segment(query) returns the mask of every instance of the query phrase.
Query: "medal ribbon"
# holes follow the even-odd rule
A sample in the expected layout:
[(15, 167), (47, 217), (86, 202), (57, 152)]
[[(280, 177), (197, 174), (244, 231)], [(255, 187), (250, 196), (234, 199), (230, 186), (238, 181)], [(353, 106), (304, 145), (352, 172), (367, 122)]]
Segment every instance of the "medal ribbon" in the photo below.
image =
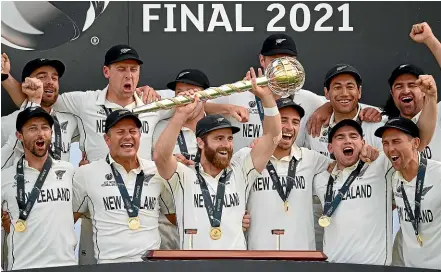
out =
[(283, 202), (286, 202), (292, 189), (294, 185), (295, 177), (296, 173), (296, 169), (299, 161), (296, 160), (294, 155), (290, 161), (288, 171), (286, 189), (286, 193), (284, 192), (283, 187), (281, 184), (279, 177), (272, 163), (269, 160), (266, 167), (268, 172), (275, 187), (279, 195)]
[(52, 160), (50, 156), (48, 156), (38, 177), (27, 201), (25, 203), (25, 189), (24, 168), (23, 164), (24, 154), (20, 159), (17, 164), (16, 172), (17, 172), (16, 176), (17, 184), (17, 201), (20, 212), (19, 213), (19, 219), (26, 221), (39, 195), (40, 195), (41, 189), (48, 175), (52, 165)]
[(54, 144), (54, 150), (50, 152), (52, 157), (56, 160), (60, 160), (61, 158), (62, 147), (61, 132), (61, 127), (58, 118), (54, 115), (53, 114), (54, 124), (55, 140), (53, 144)]
[(413, 213), (406, 193), (404, 189), (403, 182), (401, 181), (401, 189), (406, 212), (408, 215), (412, 224), (416, 237), (419, 237), (419, 233), (418, 229), (420, 213), (421, 209), (421, 199), (427, 164), (427, 160), (423, 154), (420, 158), (420, 162), (417, 177), (415, 195), (415, 209), (414, 213)]
[(108, 154), (106, 160), (110, 167), (115, 178), (119, 191), (124, 203), (124, 205), (129, 217), (136, 217), (138, 216), (141, 199), (141, 196), (143, 188), (143, 183), (145, 182), (148, 184), (150, 180), (154, 175), (152, 174), (145, 176), (143, 171), (137, 174), (133, 196), (133, 201), (131, 200), (126, 187), (122, 178), (120, 174), (110, 162)]
[[(181, 153), (187, 160), (191, 160), (191, 154), (189, 154), (187, 146), (184, 135), (182, 130), (181, 130), (178, 136), (178, 145)], [(198, 162), (200, 158), (200, 154), (201, 153), (197, 152), (195, 157), (194, 162)]]
[(219, 227), (221, 223), (221, 220), (224, 203), (225, 185), (226, 181), (230, 179), (232, 171), (227, 173), (226, 168), (224, 171), (218, 182), (216, 197), (214, 206), (208, 187), (205, 180), (200, 173), (199, 164), (196, 164), (195, 168), (197, 177), (201, 190), (204, 201), (204, 205), (206, 209), (210, 223), (211, 227)]
[(347, 192), (349, 188), (355, 179), (359, 174), (365, 163), (366, 162), (360, 161), (359, 162), (355, 170), (353, 170), (343, 185), (339, 190), (333, 201), (332, 198), (332, 192), (334, 180), (331, 173), (328, 181), (326, 194), (325, 199), (324, 211), (324, 215), (328, 217), (331, 217), (339, 205), (342, 199), (342, 198)]

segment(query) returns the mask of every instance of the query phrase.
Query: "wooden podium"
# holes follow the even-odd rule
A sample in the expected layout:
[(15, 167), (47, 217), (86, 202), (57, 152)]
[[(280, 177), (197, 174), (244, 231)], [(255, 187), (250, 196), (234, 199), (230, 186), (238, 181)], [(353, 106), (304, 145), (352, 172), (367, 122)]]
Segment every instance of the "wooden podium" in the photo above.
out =
[(249, 250), (154, 250), (148, 251), (142, 257), (144, 261), (157, 260), (206, 260), (213, 259), (213, 260), (226, 259), (261, 260), (280, 260), (303, 261), (311, 261), (322, 262), (326, 261), (327, 257), (323, 252), (317, 251), (279, 251)]

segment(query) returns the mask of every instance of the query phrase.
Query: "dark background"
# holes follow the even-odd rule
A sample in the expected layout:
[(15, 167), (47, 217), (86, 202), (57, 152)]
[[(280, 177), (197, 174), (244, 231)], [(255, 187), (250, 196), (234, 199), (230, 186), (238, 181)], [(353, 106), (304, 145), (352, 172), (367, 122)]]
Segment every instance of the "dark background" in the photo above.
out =
[[(40, 57), (60, 59), (66, 64), (66, 72), (60, 82), (61, 92), (96, 89), (103, 89), (106, 85), (106, 81), (102, 74), (102, 66), (106, 50), (116, 43), (127, 43), (136, 48), (144, 62), (141, 73), (140, 86), (148, 84), (156, 89), (164, 89), (167, 82), (173, 79), (179, 71), (185, 68), (197, 68), (206, 72), (213, 86), (234, 82), (242, 78), (249, 67), (258, 65), (258, 56), (263, 40), (273, 32), (267, 32), (268, 22), (278, 14), (277, 10), (267, 11), (267, 7), (274, 2), (110, 2), (104, 12), (94, 21), (93, 25), (74, 40), (67, 39), (64, 43), (52, 48), (48, 45), (33, 51), (18, 50), (2, 44), (1, 51), (7, 53), (12, 63), (12, 74), (16, 79), (20, 78), (22, 68), (27, 61)], [(304, 2), (309, 8), (311, 15), (311, 24), (305, 32), (297, 32), (292, 29), (289, 19), (291, 7), (298, 2), (278, 2), (285, 7), (285, 15), (275, 26), (286, 26), (285, 33), (291, 35), (297, 44), (299, 54), (298, 58), (305, 68), (307, 76), (304, 88), (319, 94), (323, 94), (323, 79), (326, 71), (336, 63), (349, 63), (359, 70), (364, 80), (362, 102), (371, 105), (382, 106), (387, 98), (389, 88), (387, 82), (390, 72), (397, 66), (405, 62), (411, 62), (421, 67), (429, 74), (434, 75), (441, 89), (441, 69), (425, 45), (415, 43), (408, 37), (412, 24), (425, 21), (429, 23), (435, 35), (441, 39), (441, 2), (349, 2), (351, 32), (339, 32), (338, 27), (342, 25), (342, 13), (336, 9), (346, 2), (328, 2), (333, 8), (333, 14), (322, 26), (334, 26), (333, 32), (315, 32), (314, 27), (318, 19), (325, 14), (325, 10), (314, 11), (314, 7), (323, 2)], [(198, 4), (204, 4), (204, 32), (200, 32), (187, 20), (187, 32), (181, 32), (180, 22), (181, 4), (186, 4), (197, 17)], [(233, 31), (227, 33), (223, 27), (216, 27), (213, 32), (206, 32), (213, 13), (212, 4), (220, 4), (224, 6)], [(59, 5), (60, 9), (80, 25), (87, 2), (72, 2), (65, 5)], [(150, 21), (150, 32), (143, 32), (143, 4), (156, 4), (160, 4), (162, 9), (152, 9), (150, 13), (159, 15), (159, 21)], [(235, 3), (242, 3), (243, 26), (254, 26), (254, 32), (236, 32)], [(176, 4), (174, 11), (174, 22), (177, 32), (163, 32), (167, 22), (167, 11), (163, 4)], [(2, 88), (1, 115), (5, 115), (17, 109)], [(69, 24), (61, 24), (46, 33), (48, 41), (59, 33), (68, 33)], [(99, 37), (99, 43), (95, 46), (91, 42), (91, 37)], [(297, 20), (301, 26), (303, 17), (299, 11)], [(2, 22), (2, 36), (4, 31)]]

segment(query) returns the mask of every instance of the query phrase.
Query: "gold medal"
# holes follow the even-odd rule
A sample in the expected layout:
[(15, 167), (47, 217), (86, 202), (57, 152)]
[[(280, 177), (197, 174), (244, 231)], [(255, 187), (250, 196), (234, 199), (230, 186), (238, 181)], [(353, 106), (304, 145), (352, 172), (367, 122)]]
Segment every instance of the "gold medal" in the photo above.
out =
[(210, 236), (212, 240), (219, 240), (221, 238), (222, 234), (222, 232), (220, 228), (218, 227), (212, 227), (210, 231)]
[(18, 219), (15, 225), (15, 231), (20, 232), (24, 232), (26, 229), (26, 221), (19, 219)]
[(139, 228), (140, 226), (140, 221), (138, 217), (130, 217), (128, 221), (128, 225), (130, 229), (135, 230)]
[(418, 233), (417, 238), (418, 244), (421, 246), (419, 247), (423, 247), (423, 241), (420, 235)]
[(284, 204), (284, 208), (285, 212), (287, 212), (289, 207), (289, 205), (288, 201), (285, 201)]
[(323, 215), (319, 218), (318, 222), (321, 227), (327, 227), (329, 226), (331, 222), (331, 218), (327, 216)]

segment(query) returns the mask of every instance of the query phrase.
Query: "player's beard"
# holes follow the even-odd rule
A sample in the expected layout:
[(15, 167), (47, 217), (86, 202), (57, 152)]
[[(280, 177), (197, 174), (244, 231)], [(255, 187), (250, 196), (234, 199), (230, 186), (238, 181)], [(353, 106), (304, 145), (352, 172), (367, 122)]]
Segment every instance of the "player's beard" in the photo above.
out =
[[(219, 147), (215, 150), (211, 148), (206, 145), (206, 148), (204, 148), (204, 154), (207, 160), (215, 167), (219, 169), (224, 169), (228, 167), (230, 163), (232, 156), (233, 152), (232, 148), (229, 149), (225, 147)], [(225, 151), (229, 154), (228, 155), (227, 157), (223, 157), (217, 153), (221, 151)]]
[(23, 142), (24, 148), (30, 151), (34, 156), (39, 157), (44, 157), (47, 153), (49, 149), (51, 146), (51, 139), (49, 139), (45, 140), (45, 148), (41, 151), (36, 149), (36, 142), (42, 140), (44, 140), (40, 138), (35, 140), (26, 140), (24, 137)]

